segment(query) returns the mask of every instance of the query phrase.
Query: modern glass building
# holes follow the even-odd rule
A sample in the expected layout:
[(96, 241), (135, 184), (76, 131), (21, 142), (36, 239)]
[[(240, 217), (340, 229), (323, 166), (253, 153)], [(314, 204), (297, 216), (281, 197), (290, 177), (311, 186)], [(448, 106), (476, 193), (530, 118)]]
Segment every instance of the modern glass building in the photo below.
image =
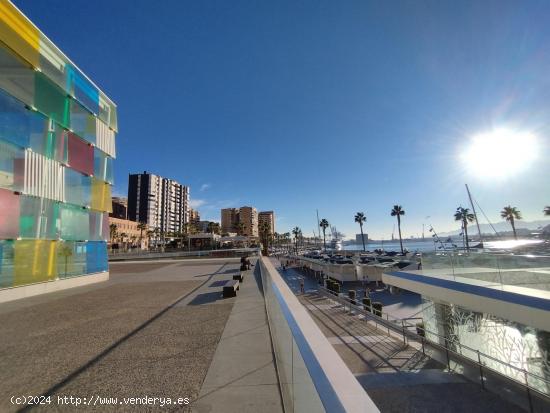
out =
[(31, 295), (108, 278), (107, 241), (109, 235), (108, 214), (111, 210), (111, 186), (113, 182), (113, 160), (115, 156), (115, 134), (117, 130), (116, 105), (54, 45), (47, 37), (8, 0), (0, 0), (0, 301)]

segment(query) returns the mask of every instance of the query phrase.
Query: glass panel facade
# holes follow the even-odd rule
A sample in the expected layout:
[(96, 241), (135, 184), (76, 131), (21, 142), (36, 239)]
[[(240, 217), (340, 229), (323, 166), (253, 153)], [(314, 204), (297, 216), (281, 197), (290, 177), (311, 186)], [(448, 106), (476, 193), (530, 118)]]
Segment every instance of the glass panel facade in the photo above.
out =
[(65, 168), (65, 202), (76, 205), (89, 207), (91, 203), (91, 186), (92, 178), (79, 172), (69, 168)]
[(68, 145), (68, 165), (72, 168), (88, 175), (92, 175), (94, 167), (94, 150), (92, 146), (78, 137), (74, 134), (69, 132)]
[(64, 241), (57, 243), (57, 272), (60, 279), (67, 278), (81, 275), (86, 273), (86, 266), (87, 260), (86, 249), (86, 242)]
[(111, 184), (113, 184), (113, 159), (97, 148), (94, 148), (94, 177), (102, 180)]
[(56, 245), (57, 241), (41, 240), (21, 240), (15, 241), (14, 256), (14, 269), (13, 286), (18, 286), (27, 284), (54, 280), (57, 276), (56, 253)]
[(0, 14), (2, 17), (0, 20), (0, 38), (11, 48), (31, 64), (35, 66), (39, 63), (39, 50), (40, 32), (35, 26), (26, 19), (21, 14), (10, 2), (2, 1), (0, 4)]
[(98, 241), (91, 241), (86, 244), (87, 251), (86, 252), (86, 273), (94, 273), (106, 271), (108, 270), (107, 259), (107, 246), (106, 242)]
[(56, 85), (40, 72), (35, 72), (35, 88), (34, 92), (35, 96), (34, 105), (38, 110), (61, 125), (66, 128), (70, 128), (70, 101), (66, 94)]
[(61, 239), (66, 240), (84, 241), (89, 239), (89, 219), (88, 210), (67, 204), (60, 204)]
[(34, 105), (34, 85), (35, 71), (27, 64), (22, 60), (14, 55), (11, 51), (0, 45), (0, 69), (2, 72), (2, 76), (0, 76), (0, 88), (7, 92), (12, 96), (30, 106)]
[(33, 151), (41, 154), (51, 159), (53, 159), (61, 163), (66, 164), (68, 160), (68, 132), (64, 129), (60, 127), (55, 128), (55, 126), (51, 124), (51, 130), (43, 133), (36, 133), (31, 135), (30, 140), (30, 147)]
[(70, 110), (71, 130), (83, 139), (91, 143), (96, 144), (96, 118), (77, 102), (75, 100), (71, 100), (70, 105)]
[(92, 189), (91, 208), (98, 211), (112, 212), (111, 186), (105, 182), (94, 177), (92, 180)]
[(60, 234), (60, 228), (59, 203), (48, 199), (21, 195), (21, 208), (19, 222), (21, 238), (38, 239), (50, 239), (54, 240), (59, 238)]
[(14, 286), (13, 285), (14, 259), (14, 241), (0, 240), (0, 288), (5, 288)]
[(109, 228), (108, 213), (104, 213), (92, 211), (89, 211), (90, 225), (90, 233), (89, 240), (96, 241), (107, 241), (109, 238)]
[(0, 268), (0, 289), (94, 273), (108, 270), (106, 241), (109, 236), (108, 212), (112, 210), (111, 193), (117, 124), (116, 105), (89, 79), (8, 0), (0, 0)]
[(0, 188), (10, 189), (14, 191), (22, 191), (23, 187), (23, 182), (25, 158), (25, 151), (18, 147), (0, 140)]
[(19, 235), (19, 230), (18, 223), (20, 211), (20, 196), (9, 190), (4, 189), (0, 189), (0, 239), (17, 239)]

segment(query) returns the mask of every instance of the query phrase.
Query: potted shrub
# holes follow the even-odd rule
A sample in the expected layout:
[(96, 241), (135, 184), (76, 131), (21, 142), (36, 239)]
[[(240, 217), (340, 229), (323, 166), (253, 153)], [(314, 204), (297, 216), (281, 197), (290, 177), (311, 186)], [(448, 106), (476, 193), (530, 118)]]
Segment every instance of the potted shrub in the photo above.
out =
[(372, 304), (373, 314), (378, 316), (381, 317), (382, 315), (382, 310), (383, 304), (380, 302), (373, 302)]
[(356, 305), (356, 291), (354, 290), (348, 290), (348, 294), (351, 304)]
[(423, 322), (418, 322), (420, 323), (416, 323), (416, 330), (417, 334), (423, 337), (425, 337), (425, 326)]
[(363, 307), (365, 311), (371, 312), (371, 299), (367, 297), (366, 297), (362, 299)]

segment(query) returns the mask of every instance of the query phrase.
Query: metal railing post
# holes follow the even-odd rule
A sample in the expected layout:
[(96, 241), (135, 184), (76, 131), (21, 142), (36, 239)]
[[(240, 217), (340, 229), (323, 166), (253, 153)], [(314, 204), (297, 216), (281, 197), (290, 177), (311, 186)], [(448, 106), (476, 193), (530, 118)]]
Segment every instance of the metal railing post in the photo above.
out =
[(425, 355), (425, 339), (423, 336), (421, 340), (422, 344), (422, 350), (424, 357)]
[(405, 329), (404, 322), (405, 321), (401, 320), (402, 326), (403, 337), (404, 345), (406, 345), (406, 340)]
[(484, 390), (485, 389), (483, 371), (482, 367), (480, 351), (478, 350), (477, 349), (478, 361), (480, 372), (480, 378), (481, 386)]
[(523, 373), (524, 371), (524, 376), (527, 394), (529, 405), (529, 412), (532, 413), (533, 413), (533, 406), (532, 401), (530, 388), (528, 380), (528, 374), (526, 370), (524, 368)]

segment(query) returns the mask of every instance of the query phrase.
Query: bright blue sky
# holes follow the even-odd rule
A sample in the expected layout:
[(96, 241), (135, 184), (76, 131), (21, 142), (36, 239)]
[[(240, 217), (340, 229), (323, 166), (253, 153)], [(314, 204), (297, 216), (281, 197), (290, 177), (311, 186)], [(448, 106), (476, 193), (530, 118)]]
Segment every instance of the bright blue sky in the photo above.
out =
[[(519, 207), (527, 220), (542, 219), (542, 207), (550, 203), (549, 123), (550, 119), (550, 1), (406, 1), (402, 2), (332, 1), (217, 1), (15, 0), (16, 4), (86, 73), (118, 104), (119, 126), (115, 193), (126, 194), (127, 173), (147, 170), (187, 184), (203, 218), (219, 220), (220, 207), (248, 205), (277, 211), (279, 233), (298, 225), (309, 236), (316, 224), (315, 210), (349, 237), (359, 230), (352, 217), (356, 211), (365, 211), (368, 218), (366, 230), (372, 237), (390, 236), (395, 220), (388, 215), (395, 202), (404, 206), (403, 231), (405, 235), (420, 235), (423, 222), (433, 224), (438, 231), (457, 229), (452, 217), (457, 205), (468, 203), (463, 184), (468, 182), (476, 198), (492, 221), (498, 221), (501, 207), (510, 203)], [(496, 127), (507, 127), (536, 133), (539, 157), (521, 172), (506, 179), (480, 179), (467, 173), (457, 156), (467, 147), (470, 136)]]

